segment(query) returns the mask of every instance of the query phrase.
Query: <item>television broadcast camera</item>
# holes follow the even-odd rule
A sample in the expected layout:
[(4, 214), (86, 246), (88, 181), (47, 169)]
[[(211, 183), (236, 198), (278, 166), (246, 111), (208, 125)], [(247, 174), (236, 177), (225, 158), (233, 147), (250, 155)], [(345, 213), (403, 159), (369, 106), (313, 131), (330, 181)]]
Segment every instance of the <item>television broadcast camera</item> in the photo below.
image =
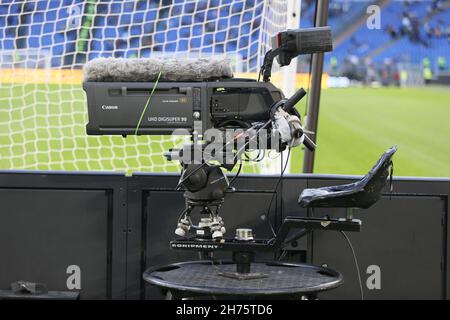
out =
[[(261, 70), (264, 78), (263, 82), (247, 79), (232, 78), (232, 72), (228, 61), (215, 59), (182, 60), (132, 59), (95, 59), (85, 65), (85, 81), (83, 87), (86, 92), (88, 100), (89, 121), (86, 132), (91, 135), (123, 135), (134, 134), (163, 135), (172, 134), (174, 130), (183, 129), (194, 132), (194, 121), (200, 121), (204, 130), (211, 128), (238, 127), (246, 128), (255, 122), (269, 121), (271, 108), (285, 97), (281, 91), (269, 82), (273, 60), (277, 58), (281, 66), (288, 65), (293, 57), (314, 52), (332, 51), (331, 32), (330, 27), (321, 27), (301, 30), (289, 30), (278, 34), (272, 39), (273, 49), (267, 52)], [(151, 92), (151, 106), (146, 110), (141, 123), (136, 128), (144, 107), (148, 101)]]
[[(231, 170), (247, 151), (273, 149), (279, 151), (302, 144), (314, 151), (315, 145), (306, 134), (294, 105), (307, 94), (302, 88), (291, 97), (285, 100), (283, 93), (270, 82), (273, 61), (276, 57), (281, 66), (288, 65), (297, 55), (332, 51), (331, 31), (329, 26), (299, 30), (288, 30), (277, 34), (272, 40), (273, 48), (266, 53), (259, 75), (264, 81), (232, 78), (232, 72), (228, 61), (215, 59), (180, 60), (176, 59), (157, 60), (153, 59), (97, 59), (87, 63), (84, 69), (85, 79), (83, 87), (87, 94), (89, 121), (86, 132), (91, 135), (161, 135), (182, 134), (191, 135), (193, 141), (179, 149), (171, 149), (165, 156), (170, 160), (179, 160), (183, 169), (177, 188), (185, 190), (186, 207), (178, 219), (175, 233), (183, 239), (171, 242), (172, 249), (198, 249), (198, 241), (207, 246), (209, 240), (214, 248), (219, 244), (228, 244), (224, 236), (226, 231), (224, 221), (218, 214), (226, 193), (233, 191), (223, 169)], [(194, 210), (199, 211), (201, 218), (197, 224), (193, 224), (192, 215)], [(243, 229), (237, 231), (245, 241), (253, 237)]]

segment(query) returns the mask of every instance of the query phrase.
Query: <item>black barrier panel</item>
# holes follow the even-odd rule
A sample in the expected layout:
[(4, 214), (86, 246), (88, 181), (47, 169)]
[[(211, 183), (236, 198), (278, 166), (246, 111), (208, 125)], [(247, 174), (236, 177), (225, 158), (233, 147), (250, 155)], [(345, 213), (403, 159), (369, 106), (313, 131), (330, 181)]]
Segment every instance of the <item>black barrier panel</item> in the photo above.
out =
[(104, 191), (52, 190), (24, 189), (0, 189), (0, 201), (2, 205), (2, 222), (0, 226), (0, 243), (10, 244), (2, 249), (0, 253), (1, 260), (0, 287), (7, 288), (13, 280), (21, 280), (44, 283), (52, 290), (58, 291), (69, 290), (83, 290), (83, 296), (87, 298), (106, 298), (109, 294), (108, 289), (111, 273), (110, 267), (109, 236), (111, 232), (111, 211), (109, 204), (111, 195)]
[(126, 224), (125, 177), (121, 175), (22, 173), (1, 172), (0, 177), (0, 201), (2, 205), (0, 217), (0, 289), (9, 289), (11, 282), (21, 280), (46, 284), (49, 291), (80, 291), (82, 299), (96, 299), (125, 298)]
[[(80, 266), (81, 272), (81, 298), (129, 298), (162, 297), (158, 292), (146, 290), (142, 280), (142, 271), (149, 266), (195, 258), (191, 253), (182, 254), (169, 249), (178, 215), (184, 204), (182, 192), (172, 190), (179, 179), (178, 175), (159, 174), (137, 175), (129, 177), (119, 174), (24, 172), (0, 172), (0, 200), (3, 204), (0, 216), (0, 289), (7, 289), (12, 281), (22, 280), (46, 282), (50, 290), (67, 290), (68, 279), (74, 271), (73, 267), (67, 272), (69, 266)], [(357, 234), (348, 233), (359, 257), (364, 286), (378, 265), (381, 271), (381, 289), (365, 288), (366, 299), (408, 298), (440, 298), (444, 292), (442, 285), (448, 272), (445, 263), (448, 252), (448, 196), (450, 189), (450, 179), (413, 179), (401, 178), (394, 181), (395, 193), (422, 193), (422, 196), (396, 196), (391, 199), (385, 197), (371, 209), (356, 214), (363, 220), (363, 231)], [(222, 214), (228, 228), (228, 236), (232, 236), (236, 227), (252, 227), (258, 237), (272, 237), (267, 221), (267, 208), (278, 180), (277, 176), (242, 175), (235, 183), (238, 192), (227, 195)], [(321, 296), (321, 298), (359, 298), (358, 289), (352, 256), (342, 236), (335, 233), (316, 232), (315, 237), (305, 237), (290, 246), (283, 257), (292, 261), (304, 261), (308, 257), (316, 263), (326, 263), (345, 274), (345, 284), (337, 290)], [(359, 177), (308, 175), (292, 175), (284, 178), (275, 195), (269, 218), (276, 230), (285, 216), (305, 216), (308, 212), (297, 204), (298, 195), (304, 188), (346, 183)], [(329, 210), (316, 210), (315, 215), (344, 215), (343, 211)]]

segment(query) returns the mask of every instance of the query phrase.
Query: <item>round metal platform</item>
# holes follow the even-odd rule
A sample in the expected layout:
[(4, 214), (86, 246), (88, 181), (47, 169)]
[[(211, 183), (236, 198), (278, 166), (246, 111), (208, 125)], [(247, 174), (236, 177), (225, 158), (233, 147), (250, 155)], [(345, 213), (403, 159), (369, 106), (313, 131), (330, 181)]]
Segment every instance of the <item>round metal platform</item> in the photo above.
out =
[(149, 269), (144, 273), (143, 277), (146, 282), (171, 292), (177, 292), (189, 297), (189, 293), (205, 295), (247, 296), (294, 295), (310, 294), (335, 288), (344, 282), (342, 276), (338, 271), (327, 268), (305, 264), (298, 264), (279, 262), (255, 262), (251, 264), (251, 272), (266, 274), (265, 278), (249, 279), (235, 279), (221, 275), (225, 273), (233, 273), (236, 269), (236, 264), (229, 262), (224, 262), (220, 264), (209, 261), (192, 261), (172, 264)]

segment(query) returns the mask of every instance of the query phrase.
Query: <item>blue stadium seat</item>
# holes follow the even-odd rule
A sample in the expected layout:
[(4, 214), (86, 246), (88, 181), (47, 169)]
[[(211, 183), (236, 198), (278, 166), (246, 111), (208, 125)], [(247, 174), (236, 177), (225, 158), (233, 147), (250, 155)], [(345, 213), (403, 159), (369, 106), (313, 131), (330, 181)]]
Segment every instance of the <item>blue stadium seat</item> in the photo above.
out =
[(150, 57), (151, 51), (149, 48), (144, 48), (140, 50), (140, 57), (142, 58), (146, 58)]
[(218, 17), (218, 10), (216, 9), (209, 9), (207, 12), (206, 20), (208, 21), (212, 21), (217, 19)]
[(137, 12), (133, 14), (132, 23), (133, 25), (138, 24), (139, 24), (143, 23), (144, 19), (144, 12)]
[(118, 37), (117, 27), (105, 27), (103, 30), (103, 36), (106, 38), (114, 38)]
[(239, 50), (239, 54), (242, 58), (243, 59), (247, 59), (248, 53), (248, 48), (243, 49)]
[(221, 5), (221, 1), (219, 0), (210, 0), (209, 3), (210, 8), (219, 7)]
[(173, 17), (169, 18), (169, 28), (178, 28), (180, 25), (180, 17)]
[(182, 40), (178, 41), (178, 51), (188, 51), (189, 47), (189, 40)]
[(249, 34), (251, 31), (251, 24), (252, 23), (249, 22), (241, 24), (241, 28), (240, 32), (241, 36), (243, 34)]
[(192, 21), (192, 16), (190, 15), (183, 15), (181, 18), (181, 25), (184, 26), (184, 25), (189, 26), (191, 25), (193, 20)]
[(229, 24), (228, 18), (221, 18), (220, 20), (219, 18), (217, 25), (217, 29), (218, 31), (222, 30), (226, 30), (228, 28)]
[(0, 4), (0, 15), (2, 16), (6, 16), (9, 12), (9, 6), (7, 4), (1, 3)]
[(157, 43), (162, 43), (166, 42), (166, 40), (165, 33), (163, 32), (156, 32), (154, 35), (154, 42)]
[(141, 35), (142, 33), (142, 29), (141, 25), (132, 25), (130, 28), (130, 36), (134, 36)]
[(106, 18), (106, 24), (104, 25), (109, 26), (117, 26), (119, 23), (119, 15), (111, 15)]
[(212, 34), (206, 34), (205, 36), (204, 34), (203, 41), (203, 46), (208, 46), (213, 44), (214, 42), (214, 35)]
[(40, 41), (40, 37), (36, 36), (29, 36), (27, 39), (27, 43), (28, 47), (33, 48), (39, 48), (41, 46)]
[(249, 11), (246, 12), (244, 12), (243, 17), (243, 22), (246, 21), (252, 21), (253, 17), (254, 19), (253, 12)]
[(143, 33), (146, 34), (152, 34), (154, 31), (154, 26), (153, 22), (148, 22), (143, 24)]
[(222, 18), (226, 18), (230, 15), (231, 7), (230, 5), (222, 5), (219, 9), (219, 17)]
[(41, 41), (42, 47), (48, 47), (52, 45), (53, 43), (53, 38), (51, 34), (44, 34), (43, 36), (42, 34)]
[(167, 21), (165, 20), (161, 20), (156, 23), (156, 31), (158, 31), (165, 32), (163, 31), (167, 30), (168, 26), (167, 25)]
[(179, 4), (180, 5), (173, 5), (171, 9), (171, 15), (174, 16), (178, 16), (182, 14), (183, 12), (183, 5)]
[(196, 11), (199, 11), (206, 10), (208, 6), (208, 1), (204, 0), (198, 0), (196, 3)]
[(194, 26), (193, 24), (192, 31), (192, 36), (202, 36), (203, 34), (203, 25), (201, 24), (195, 24)]
[(106, 22), (107, 22), (106, 16), (102, 15), (98, 15), (94, 17), (93, 25), (97, 27), (102, 26), (106, 26)]
[(139, 48), (141, 44), (141, 38), (139, 37), (132, 37), (134, 38), (130, 38), (130, 48)]
[(244, 7), (244, 6), (243, 2), (239, 1), (237, 2), (232, 4), (231, 11), (232, 14), (234, 14), (242, 12), (242, 11)]
[(52, 49), (52, 55), (55, 56), (62, 56), (64, 54), (65, 50), (65, 45), (63, 44), (59, 44), (57, 45), (53, 45), (51, 49)]
[(189, 44), (190, 48), (193, 49), (200, 48), (202, 44), (202, 38), (200, 37), (194, 37), (190, 39)]
[(157, 18), (158, 12), (157, 10), (151, 10), (145, 13), (145, 17), (144, 21), (149, 21), (153, 22)]
[(114, 13), (118, 14), (122, 13), (122, 3), (114, 2), (112, 2), (108, 5), (110, 5), (109, 9), (109, 13)]
[(201, 52), (206, 53), (213, 53), (213, 47), (211, 44), (210, 46), (206, 46), (201, 48)]
[[(249, 44), (249, 36), (244, 36), (239, 39), (239, 47), (247, 47)], [(232, 43), (236, 43), (234, 42), (229, 42)]]
[(135, 58), (139, 55), (138, 54), (137, 50), (129, 49), (131, 50), (127, 50), (125, 53), (125, 57), (128, 58)]
[(177, 37), (182, 38), (189, 38), (191, 36), (190, 27), (183, 27), (179, 29), (179, 36)]
[(241, 22), (241, 15), (237, 14), (235, 14), (230, 17), (230, 26), (239, 26)]
[(218, 54), (220, 53), (224, 53), (225, 52), (225, 48), (224, 44), (216, 44), (214, 48), (214, 52)]
[(255, 3), (258, 1), (254, 0), (246, 0), (245, 2), (246, 8), (253, 8), (251, 7), (255, 6)]
[(178, 31), (176, 30), (169, 30), (166, 35), (167, 41), (176, 41), (178, 37)]
[[(229, 52), (235, 52), (237, 49), (237, 41), (230, 41), (226, 43), (226, 51)], [(240, 47), (242, 47), (241, 44)]]
[(87, 58), (88, 60), (92, 60), (96, 58), (100, 57), (100, 54), (97, 52), (92, 51), (88, 53), (88, 57)]
[(175, 52), (177, 47), (177, 46), (176, 42), (169, 42), (164, 45), (164, 50), (167, 52)]
[(15, 49), (15, 41), (12, 39), (6, 39), (2, 40), (3, 47), (2, 48), (2, 49), (9, 50)]
[(239, 35), (239, 27), (234, 27), (230, 28), (228, 32), (229, 32), (228, 39), (237, 39)]
[(91, 41), (91, 50), (96, 51), (102, 51), (103, 45), (102, 46), (102, 41), (100, 40), (94, 39), (92, 40)]
[(122, 25), (130, 25), (132, 20), (132, 14), (128, 13), (122, 13), (120, 16), (119, 20), (119, 24)]
[(195, 3), (188, 3), (184, 5), (184, 9), (185, 13), (190, 14), (195, 12), (196, 7)]
[(217, 32), (215, 35), (215, 42), (223, 42), (225, 41), (227, 36), (227, 32), (225, 31), (221, 31), (223, 32)]
[(45, 11), (45, 22), (49, 22), (57, 20), (57, 11), (56, 9), (53, 9)]
[(205, 19), (205, 11), (199, 11), (194, 14), (194, 21), (197, 22), (203, 23)]
[(113, 57), (116, 58), (121, 58), (125, 57), (125, 51), (123, 50), (116, 50), (115, 52), (114, 50)]

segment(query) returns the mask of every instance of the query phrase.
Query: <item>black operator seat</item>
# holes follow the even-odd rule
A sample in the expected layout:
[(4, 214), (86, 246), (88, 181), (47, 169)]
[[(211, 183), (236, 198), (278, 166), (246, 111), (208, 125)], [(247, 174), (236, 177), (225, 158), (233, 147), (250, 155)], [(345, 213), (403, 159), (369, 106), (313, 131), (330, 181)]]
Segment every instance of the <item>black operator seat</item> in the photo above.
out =
[(368, 208), (378, 201), (380, 198), (384, 187), (387, 183), (388, 178), (390, 174), (389, 169), (393, 166), (392, 159), (393, 155), (397, 151), (397, 147), (393, 146), (386, 151), (380, 158), (368, 174), (358, 181), (350, 184), (307, 189), (303, 190), (298, 199), (300, 206), (309, 208), (320, 207), (345, 208)]

